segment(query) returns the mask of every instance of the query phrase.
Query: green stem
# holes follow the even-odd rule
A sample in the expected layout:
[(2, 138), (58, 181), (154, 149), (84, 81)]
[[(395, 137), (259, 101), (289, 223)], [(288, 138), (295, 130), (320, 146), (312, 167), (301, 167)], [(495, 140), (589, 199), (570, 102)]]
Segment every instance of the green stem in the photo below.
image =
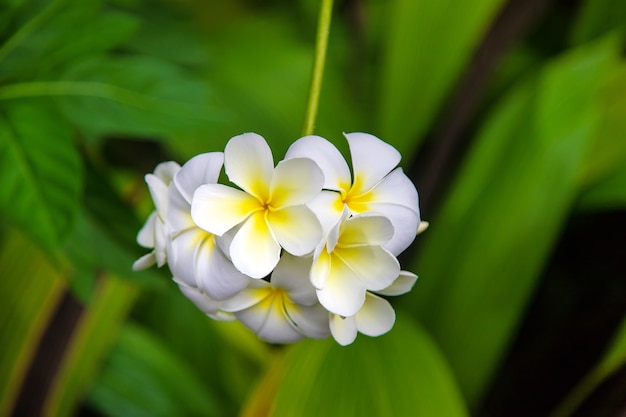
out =
[(302, 134), (304, 136), (312, 134), (314, 130), (319, 104), (319, 100), (322, 83), (327, 48), (332, 14), (333, 0), (322, 0), (321, 4), (317, 30), (315, 53), (313, 64), (313, 72), (310, 85), (308, 102)]

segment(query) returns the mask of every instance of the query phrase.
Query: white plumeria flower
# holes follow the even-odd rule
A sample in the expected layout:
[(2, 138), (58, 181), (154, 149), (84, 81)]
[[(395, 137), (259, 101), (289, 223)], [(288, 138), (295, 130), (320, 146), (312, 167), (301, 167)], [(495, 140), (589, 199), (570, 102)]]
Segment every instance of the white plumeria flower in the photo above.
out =
[[(369, 336), (375, 337), (386, 333), (392, 328), (395, 321), (395, 313), (390, 303), (386, 300), (370, 292), (367, 292), (364, 304), (356, 314), (350, 317), (345, 317), (331, 313), (329, 316), (329, 325), (331, 333), (336, 341), (343, 346), (350, 344), (356, 339), (357, 333), (362, 333)], [(416, 275), (407, 271), (400, 271), (399, 275), (390, 286), (382, 290), (376, 291), (376, 293), (389, 296), (401, 295), (411, 290), (417, 279)]]
[(153, 173), (145, 175), (145, 179), (155, 206), (155, 210), (151, 213), (146, 222), (138, 233), (137, 241), (141, 246), (154, 250), (135, 261), (133, 265), (133, 270), (140, 270), (148, 268), (156, 263), (158, 267), (163, 266), (167, 260), (167, 239), (168, 231), (165, 220), (168, 207), (168, 187), (176, 173), (180, 170), (180, 166), (176, 162), (171, 161), (158, 164)]
[(306, 204), (320, 193), (324, 180), (323, 171), (309, 158), (295, 158), (280, 162), (275, 168), (271, 150), (263, 138), (255, 133), (247, 133), (231, 138), (225, 149), (225, 171), (230, 181), (242, 190), (219, 184), (202, 185), (194, 193), (191, 210), (191, 214), (195, 223), (206, 231), (221, 236), (237, 225), (241, 225), (234, 236), (229, 248), (229, 255), (236, 268), (253, 278), (263, 278), (273, 270), (280, 257), (281, 247), (293, 255), (302, 256), (312, 252), (321, 239), (322, 232), (319, 220)]
[(196, 156), (185, 163), (175, 176), (169, 190), (169, 205), (166, 221), (169, 227), (170, 234), (168, 263), (174, 276), (189, 287), (197, 289), (212, 299), (221, 300), (231, 297), (246, 287), (248, 278), (235, 268), (219, 247), (216, 241), (217, 237), (197, 226), (191, 218), (191, 206), (193, 193), (199, 187), (205, 184), (216, 184), (222, 167), (224, 156), (220, 151)]
[[(325, 243), (319, 246), (316, 250), (310, 276), (320, 302), (330, 312), (345, 317), (352, 316), (360, 310), (365, 300), (366, 291), (381, 290), (391, 285), (400, 274), (400, 266), (395, 256), (383, 247), (393, 235), (394, 230), (390, 221), (385, 217), (367, 214), (354, 216), (339, 222), (329, 233)], [(344, 219), (348, 212), (343, 215)]]
[(261, 339), (273, 343), (288, 343), (297, 341), (305, 337), (310, 337), (318, 339), (327, 337), (330, 333), (328, 319), (328, 313), (318, 302), (315, 291), (309, 280), (309, 273), (311, 265), (311, 257), (296, 257), (285, 253), (281, 258), (271, 276), (271, 282), (251, 279), (248, 288), (228, 300), (223, 301), (219, 307), (224, 311), (231, 312), (245, 325), (255, 332)]
[(402, 156), (396, 149), (371, 134), (363, 133), (346, 133), (345, 136), (349, 145), (353, 168), (351, 173), (346, 161), (334, 145), (324, 138), (317, 136), (306, 136), (293, 143), (286, 154), (286, 159), (304, 157), (314, 160), (321, 167), (325, 177), (324, 189), (338, 192), (322, 198), (334, 199), (334, 203), (317, 205), (314, 209), (319, 217), (334, 217), (336, 222), (340, 217), (344, 206), (349, 208), (351, 214), (377, 213), (388, 218), (394, 226), (394, 234), (384, 247), (396, 256), (407, 248), (415, 238), (420, 220), (418, 195), (414, 185), (398, 165)]

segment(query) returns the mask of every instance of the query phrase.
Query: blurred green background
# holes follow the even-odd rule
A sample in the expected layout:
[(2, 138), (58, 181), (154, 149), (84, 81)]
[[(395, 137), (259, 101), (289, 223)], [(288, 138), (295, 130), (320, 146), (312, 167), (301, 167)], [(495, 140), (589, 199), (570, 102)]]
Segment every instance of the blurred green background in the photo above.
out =
[(375, 134), (403, 152), (403, 165), (420, 191), (422, 215), (432, 225), (401, 258), (402, 266), (421, 276), (412, 292), (393, 301), (399, 319), (390, 334), (374, 339), (361, 335), (352, 346), (342, 347), (331, 340), (300, 342), (291, 346), (270, 346), (236, 323), (212, 322), (181, 295), (165, 269), (133, 273), (131, 263), (144, 252), (135, 242), (135, 235), (153, 207), (142, 176), (164, 160), (183, 162), (197, 153), (222, 150), (229, 137), (251, 130), (266, 137), (278, 161), (301, 131), (309, 85), (319, 2), (311, 0), (235, 0), (0, 0), (0, 416), (526, 416), (622, 416), (626, 411), (626, 77), (625, 41), (626, 3), (620, 0), (336, 0), (316, 132), (346, 151), (341, 132), (364, 131)]

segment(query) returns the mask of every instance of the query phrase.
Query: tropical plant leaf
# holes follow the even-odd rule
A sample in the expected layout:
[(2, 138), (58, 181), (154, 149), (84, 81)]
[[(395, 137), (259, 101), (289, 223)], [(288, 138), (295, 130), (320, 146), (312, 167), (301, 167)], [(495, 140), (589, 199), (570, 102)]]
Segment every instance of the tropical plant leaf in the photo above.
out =
[(49, 248), (53, 248), (66, 237), (72, 228), (76, 214), (82, 183), (82, 172), (78, 154), (72, 143), (72, 133), (69, 127), (49, 108), (28, 103), (11, 103), (5, 110), (0, 122), (0, 178), (2, 178), (0, 189), (0, 210), (4, 216), (12, 220), (40, 243)]
[(606, 79), (616, 68), (620, 39), (614, 36), (573, 51), (549, 64), (537, 77), (521, 84), (498, 104), (481, 132), (438, 218), (434, 219), (425, 239), (423, 251), (412, 269), (422, 276), (411, 301), (448, 358), (465, 396), (471, 404), (477, 404), (513, 333), (544, 262), (580, 189), (580, 176), (585, 167), (590, 147), (597, 134), (603, 109), (601, 92)]
[(381, 136), (395, 145), (405, 157), (409, 157), (417, 148), (424, 133), (430, 126), (445, 97), (450, 91), (494, 17), (504, 2), (500, 0), (468, 2), (462, 0), (430, 1), (397, 0), (393, 2), (387, 26), (389, 30), (385, 39), (385, 48), (380, 85), (379, 125)]
[(390, 334), (374, 339), (360, 335), (355, 343), (347, 347), (340, 346), (332, 339), (321, 341), (306, 340), (290, 348), (283, 359), (277, 361), (269, 371), (270, 378), (261, 381), (259, 388), (264, 395), (258, 396), (247, 407), (244, 416), (265, 415), (262, 410), (271, 410), (267, 416), (339, 416), (343, 417), (371, 415), (401, 417), (439, 416), (443, 417), (466, 416), (467, 413), (444, 359), (426, 333), (408, 320), (400, 319)]

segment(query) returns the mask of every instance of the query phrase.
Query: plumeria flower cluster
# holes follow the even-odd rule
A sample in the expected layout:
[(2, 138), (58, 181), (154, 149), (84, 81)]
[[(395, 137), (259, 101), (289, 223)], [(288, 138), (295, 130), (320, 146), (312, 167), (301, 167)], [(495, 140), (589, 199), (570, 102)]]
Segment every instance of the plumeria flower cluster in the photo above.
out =
[[(238, 320), (255, 332), (261, 339), (274, 343), (290, 343), (306, 337), (322, 339), (331, 335), (343, 346), (352, 343), (359, 332), (372, 337), (389, 332), (395, 321), (394, 310), (384, 296), (394, 296), (409, 292), (417, 278), (416, 274), (402, 270), (396, 257), (412, 243), (420, 227), (418, 195), (414, 186), (398, 165), (401, 157), (396, 149), (372, 135), (364, 133), (345, 134), (350, 150), (352, 170), (333, 143), (319, 136), (306, 136), (293, 143), (282, 161), (275, 165), (271, 149), (262, 137), (251, 132), (231, 138), (223, 152), (212, 152), (196, 156), (181, 166), (174, 162), (162, 163), (145, 179), (156, 208), (138, 234), (138, 243), (152, 251), (134, 262), (134, 269), (168, 265), (182, 293), (214, 320)], [(223, 167), (230, 184), (217, 182)]]

